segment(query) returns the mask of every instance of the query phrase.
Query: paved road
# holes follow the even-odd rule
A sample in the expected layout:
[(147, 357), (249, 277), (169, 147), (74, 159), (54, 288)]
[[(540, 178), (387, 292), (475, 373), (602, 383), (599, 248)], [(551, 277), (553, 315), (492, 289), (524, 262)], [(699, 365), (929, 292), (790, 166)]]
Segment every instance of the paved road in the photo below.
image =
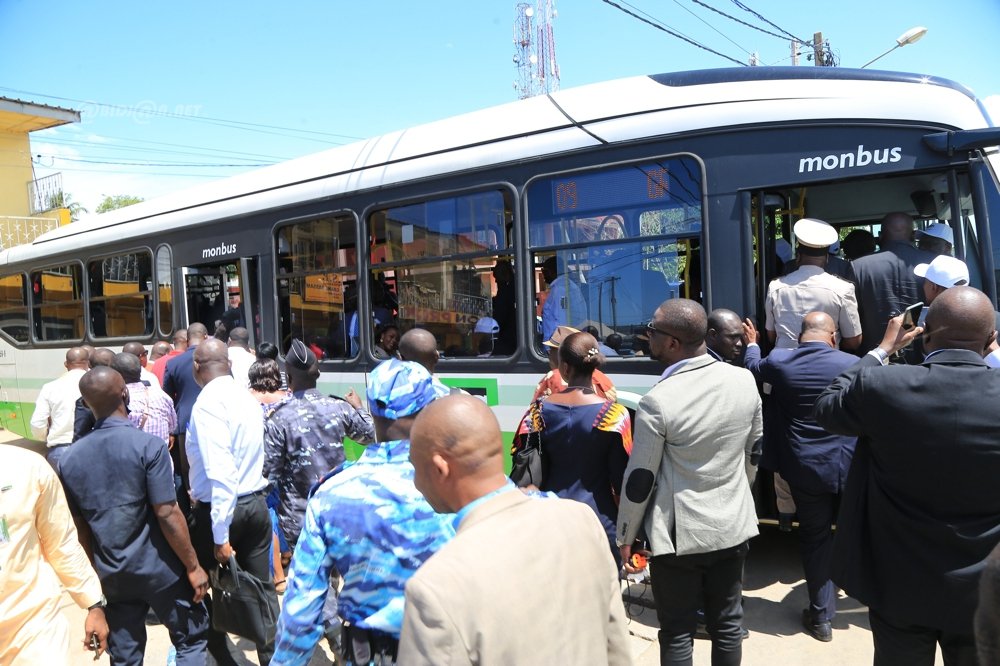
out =
[[(841, 594), (838, 616), (834, 622), (834, 640), (830, 643), (820, 643), (802, 632), (799, 625), (801, 609), (806, 606), (807, 597), (798, 556), (795, 535), (782, 533), (771, 527), (765, 527), (763, 533), (751, 542), (751, 550), (746, 569), (745, 604), (745, 623), (751, 634), (744, 644), (744, 665), (825, 666), (863, 665), (872, 663), (872, 645), (866, 607)], [(659, 646), (656, 640), (657, 625), (648, 584), (632, 584), (628, 589), (626, 610), (630, 613), (630, 643), (635, 666), (654, 666), (659, 663)], [(145, 661), (151, 666), (165, 665), (170, 642), (163, 626), (150, 626)], [(72, 636), (81, 635), (85, 611), (76, 607), (68, 595), (63, 595), (62, 610), (70, 623)], [(248, 641), (231, 636), (234, 651), (241, 664), (256, 664), (256, 654)], [(698, 639), (695, 643), (694, 666), (708, 666), (710, 662), (710, 642)], [(20, 440), (0, 430), (0, 441), (40, 450), (39, 444)], [(332, 664), (331, 655), (323, 645), (314, 655), (310, 665)], [(88, 666), (95, 664), (92, 655), (81, 650), (71, 666)], [(935, 664), (943, 664), (939, 654)], [(109, 663), (105, 657), (97, 663)]]

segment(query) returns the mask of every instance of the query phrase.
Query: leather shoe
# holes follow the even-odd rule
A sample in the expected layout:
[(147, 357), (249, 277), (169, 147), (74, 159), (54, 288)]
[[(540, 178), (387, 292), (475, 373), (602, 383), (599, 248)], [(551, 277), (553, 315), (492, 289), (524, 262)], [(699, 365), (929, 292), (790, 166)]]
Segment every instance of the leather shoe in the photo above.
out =
[(802, 610), (802, 625), (806, 632), (815, 639), (822, 642), (831, 642), (833, 637), (832, 634), (832, 627), (831, 622), (827, 621), (823, 622), (813, 622), (808, 609)]

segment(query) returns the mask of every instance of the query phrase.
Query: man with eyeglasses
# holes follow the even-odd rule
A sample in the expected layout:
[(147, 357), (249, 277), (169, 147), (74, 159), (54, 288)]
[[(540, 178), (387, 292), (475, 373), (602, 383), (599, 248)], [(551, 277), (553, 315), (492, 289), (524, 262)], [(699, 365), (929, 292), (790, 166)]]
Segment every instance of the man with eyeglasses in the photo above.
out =
[(699, 611), (704, 604), (707, 629), (712, 640), (713, 665), (739, 665), (742, 654), (742, 575), (749, 539), (759, 533), (751, 488), (762, 429), (761, 401), (751, 373), (716, 360), (706, 351), (707, 316), (701, 305), (689, 299), (672, 299), (661, 304), (647, 328), (652, 358), (668, 365), (660, 380), (638, 404), (633, 450), (626, 470), (617, 526), (617, 541), (628, 573), (638, 573), (630, 561), (637, 536), (642, 529), (649, 539), (651, 583), (660, 627), (661, 663), (690, 663)]

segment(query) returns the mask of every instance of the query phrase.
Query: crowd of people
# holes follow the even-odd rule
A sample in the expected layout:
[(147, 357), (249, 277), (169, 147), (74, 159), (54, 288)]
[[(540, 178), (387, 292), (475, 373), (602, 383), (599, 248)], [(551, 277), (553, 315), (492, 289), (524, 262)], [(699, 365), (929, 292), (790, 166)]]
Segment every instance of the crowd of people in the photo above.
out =
[[(179, 664), (236, 664), (228, 637), (214, 625), (209, 573), (234, 561), (284, 600), (273, 639), (256, 644), (260, 664), (307, 664), (321, 639), (350, 664), (630, 663), (621, 578), (647, 569), (658, 619), (661, 664), (690, 664), (700, 623), (711, 640), (712, 664), (738, 664), (742, 661), (744, 572), (758, 520), (753, 492), (758, 466), (773, 473), (781, 529), (797, 529), (809, 602), (801, 612), (802, 631), (822, 642), (832, 641), (838, 587), (868, 606), (876, 664), (932, 664), (938, 644), (947, 664), (991, 664), (1000, 661), (1000, 497), (992, 486), (1000, 474), (1000, 424), (992, 412), (1000, 397), (998, 315), (947, 245), (935, 244), (935, 254), (912, 246), (913, 220), (895, 213), (882, 223), (881, 251), (826, 272), (838, 232), (818, 219), (795, 223), (796, 262), (768, 288), (763, 337), (751, 320), (680, 297), (662, 302), (645, 329), (650, 356), (665, 368), (633, 413), (617, 402), (615, 385), (600, 369), (611, 350), (592, 333), (557, 324), (545, 335), (551, 363), (514, 435), (511, 453), (541, 452), (541, 474), (519, 488), (505, 472), (501, 427), (487, 403), (437, 380), (438, 340), (419, 327), (381, 337), (387, 357), (368, 374), (364, 400), (351, 389), (340, 398), (319, 391), (319, 357), (307, 342), (294, 339), (280, 362), (274, 344), (249, 350), (247, 330), (237, 325), (221, 341), (197, 322), (150, 350), (131, 341), (120, 352), (79, 346), (66, 351), (65, 373), (40, 390), (31, 432), (46, 443), (47, 461), (9, 445), (0, 447), (1, 579), (0, 663), (64, 663), (70, 637), (58, 611), (60, 585), (87, 611), (84, 645), (122, 665), (142, 663), (149, 612), (166, 627)], [(922, 298), (927, 307), (910, 321), (899, 313)], [(357, 462), (345, 459), (349, 440), (365, 447)], [(935, 227), (927, 235), (946, 242), (949, 232)], [(59, 580), (45, 577), (43, 559)]]

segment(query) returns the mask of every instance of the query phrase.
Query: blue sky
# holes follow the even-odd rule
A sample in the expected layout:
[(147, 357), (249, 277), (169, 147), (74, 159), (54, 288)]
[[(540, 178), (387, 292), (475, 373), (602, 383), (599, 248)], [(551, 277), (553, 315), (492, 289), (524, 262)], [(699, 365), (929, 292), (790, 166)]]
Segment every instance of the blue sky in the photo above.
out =
[[(131, 194), (148, 198), (251, 168), (189, 165), (260, 164), (295, 157), (343, 143), (516, 99), (513, 33), (515, 2), (483, 1), (385, 2), (187, 2), (160, 3), (3, 0), (0, 4), (0, 95), (83, 110), (82, 124), (33, 134), (33, 152), (39, 154), (36, 177), (62, 171), (65, 191), (92, 210), (104, 195)], [(843, 66), (859, 66), (893, 46), (896, 37), (918, 24), (930, 30), (921, 42), (896, 50), (880, 60), (876, 67), (944, 76), (966, 84), (1000, 113), (1000, 77), (996, 45), (1000, 31), (1000, 1), (960, 0), (949, 4), (927, 0), (842, 0), (836, 3), (807, 3), (800, 0), (748, 0), (743, 3), (785, 31), (808, 40), (821, 30)], [(562, 88), (627, 76), (732, 65), (728, 60), (695, 47), (639, 21), (600, 0), (558, 0), (554, 31)], [(789, 64), (790, 42), (749, 29), (691, 0), (631, 0), (624, 5), (737, 60), (748, 62), (748, 52), (758, 52), (763, 64)], [(776, 31), (731, 0), (702, 0), (706, 4), (749, 23)], [(234, 127), (215, 119), (268, 126)]]

